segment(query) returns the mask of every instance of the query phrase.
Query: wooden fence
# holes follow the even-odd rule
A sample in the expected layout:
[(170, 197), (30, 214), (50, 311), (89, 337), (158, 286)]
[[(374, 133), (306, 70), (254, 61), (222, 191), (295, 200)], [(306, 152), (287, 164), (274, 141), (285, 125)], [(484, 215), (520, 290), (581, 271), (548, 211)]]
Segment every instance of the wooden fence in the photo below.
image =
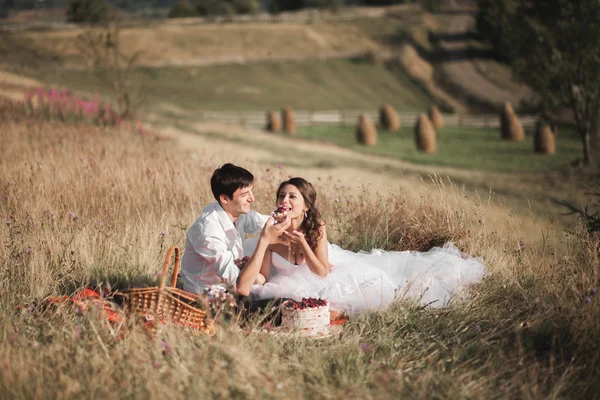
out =
[[(294, 110), (294, 118), (297, 126), (330, 125), (341, 125), (352, 126), (356, 124), (360, 115), (365, 112), (373, 122), (378, 122), (379, 111), (342, 110), (322, 111)], [(227, 111), (201, 111), (198, 116), (203, 120), (231, 124), (236, 124), (253, 128), (263, 128), (266, 124), (266, 112), (256, 111), (239, 112)], [(450, 127), (475, 128), (499, 128), (500, 124), (499, 115), (491, 114), (468, 115), (454, 114), (443, 114), (445, 126)], [(420, 114), (416, 112), (398, 112), (400, 120), (402, 126), (413, 126)], [(523, 127), (534, 126), (537, 119), (535, 116), (518, 116)]]

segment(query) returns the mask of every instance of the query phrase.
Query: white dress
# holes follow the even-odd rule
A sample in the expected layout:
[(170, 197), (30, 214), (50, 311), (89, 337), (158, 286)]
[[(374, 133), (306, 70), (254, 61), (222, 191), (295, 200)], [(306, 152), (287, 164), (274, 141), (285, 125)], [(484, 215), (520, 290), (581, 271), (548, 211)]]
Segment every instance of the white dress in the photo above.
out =
[(295, 265), (276, 253), (272, 252), (272, 275), (264, 285), (254, 285), (251, 291), (252, 297), (256, 299), (285, 298), (300, 300), (304, 297), (322, 298), (328, 300), (331, 309), (353, 313), (365, 310), (375, 310), (385, 308), (397, 298), (416, 298), (421, 304), (436, 307), (446, 306), (451, 298), (463, 298), (463, 290), (467, 285), (480, 281), (485, 275), (485, 268), (481, 260), (462, 253), (450, 242), (441, 247), (436, 247), (426, 252), (406, 251), (400, 252), (374, 249), (370, 253), (362, 252), (357, 253), (343, 249), (331, 243), (328, 249), (330, 263), (332, 268), (326, 277), (319, 277), (310, 271), (305, 261), (299, 265)]

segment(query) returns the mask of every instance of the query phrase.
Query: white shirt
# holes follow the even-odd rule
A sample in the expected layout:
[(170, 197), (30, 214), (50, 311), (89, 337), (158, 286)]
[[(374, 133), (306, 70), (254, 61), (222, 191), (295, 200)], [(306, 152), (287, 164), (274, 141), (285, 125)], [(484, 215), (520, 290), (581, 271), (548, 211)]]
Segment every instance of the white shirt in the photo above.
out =
[(213, 202), (205, 207), (200, 217), (195, 221), (187, 232), (185, 250), (182, 262), (181, 274), (184, 281), (184, 290), (194, 293), (202, 293), (208, 288), (214, 285), (225, 287), (235, 285), (240, 271), (233, 260), (252, 254), (256, 246), (260, 232), (268, 217), (252, 211), (239, 217), (234, 224), (218, 202)]

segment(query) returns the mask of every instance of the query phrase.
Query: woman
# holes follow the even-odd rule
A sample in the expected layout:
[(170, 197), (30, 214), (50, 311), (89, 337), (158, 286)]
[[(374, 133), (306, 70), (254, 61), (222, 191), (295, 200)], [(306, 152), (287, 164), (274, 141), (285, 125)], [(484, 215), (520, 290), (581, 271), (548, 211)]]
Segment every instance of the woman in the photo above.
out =
[(312, 184), (301, 178), (297, 177), (281, 183), (277, 191), (277, 207), (286, 209), (292, 223), (284, 233), (289, 243), (270, 245), (264, 258), (260, 273), (266, 280), (265, 285), (254, 285), (251, 294), (255, 299), (280, 298), (291, 298), (299, 301), (304, 297), (315, 297), (327, 299), (332, 310), (352, 313), (386, 307), (397, 298), (406, 297), (419, 299), (421, 303), (439, 307), (447, 304), (452, 295), (457, 295), (459, 290), (467, 284), (482, 280), (486, 270), (480, 261), (463, 254), (451, 244), (422, 253), (406, 251), (402, 252), (374, 250), (369, 253), (354, 253), (327, 242), (326, 226), (316, 206), (316, 192)]

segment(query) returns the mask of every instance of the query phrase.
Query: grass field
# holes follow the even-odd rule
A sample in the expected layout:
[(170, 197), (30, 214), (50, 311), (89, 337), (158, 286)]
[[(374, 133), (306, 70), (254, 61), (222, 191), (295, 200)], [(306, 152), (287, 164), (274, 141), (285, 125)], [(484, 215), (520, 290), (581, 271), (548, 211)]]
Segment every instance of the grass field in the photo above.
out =
[(566, 128), (562, 129), (557, 139), (557, 154), (552, 156), (534, 154), (533, 149), (533, 129), (527, 129), (525, 141), (518, 143), (501, 140), (498, 129), (486, 129), (444, 128), (438, 131), (437, 140), (437, 153), (432, 155), (421, 153), (415, 147), (413, 127), (403, 127), (400, 132), (379, 132), (377, 146), (369, 147), (361, 145), (356, 142), (355, 128), (340, 126), (314, 126), (298, 128), (298, 137), (335, 143), (340, 146), (362, 152), (390, 157), (415, 163), (481, 170), (513, 172), (526, 171), (542, 171), (556, 169), (582, 156), (582, 147), (581, 142), (574, 132)]
[[(417, 84), (413, 83), (398, 65), (374, 65), (362, 60), (335, 60), (280, 63), (262, 63), (243, 65), (228, 65), (197, 68), (171, 68), (141, 69), (135, 72), (134, 80), (145, 88), (146, 99), (145, 106), (152, 111), (161, 110), (161, 105), (168, 104), (190, 111), (199, 110), (256, 110), (279, 109), (287, 105), (297, 109), (327, 110), (334, 109), (375, 109), (387, 102), (400, 110), (425, 110), (433, 100)], [(106, 94), (106, 85), (101, 84), (86, 72), (61, 70), (43, 70), (35, 77), (43, 81), (89, 92), (98, 91)]]
[[(223, 162), (210, 148), (192, 150), (203, 155), (194, 158), (172, 142), (112, 129), (62, 123), (25, 115), (20, 105), (0, 103), (0, 218), (0, 398), (262, 398), (414, 398), (431, 399), (462, 398), (479, 399), (502, 398), (596, 398), (600, 384), (600, 303), (597, 299), (600, 238), (575, 227), (568, 236), (551, 226), (543, 231), (543, 240), (525, 233), (524, 221), (487, 203), (467, 200), (457, 189), (440, 180), (434, 189), (424, 187), (419, 198), (409, 201), (400, 188), (388, 186), (386, 194), (348, 193), (326, 177), (315, 182), (319, 195), (318, 206), (327, 222), (331, 240), (348, 249), (426, 250), (433, 244), (451, 240), (466, 253), (483, 257), (489, 275), (473, 289), (470, 301), (454, 301), (447, 309), (435, 311), (404, 300), (386, 310), (354, 316), (344, 328), (344, 334), (325, 341), (307, 341), (292, 337), (251, 333), (258, 321), (242, 327), (221, 321), (213, 338), (166, 325), (151, 336), (133, 319), (121, 326), (112, 326), (92, 307), (85, 311), (64, 307), (53, 313), (43, 312), (30, 303), (50, 295), (71, 294), (74, 288), (93, 283), (123, 288), (141, 282), (154, 283), (167, 245), (184, 243), (186, 230), (211, 198), (208, 181), (214, 166)], [(247, 165), (261, 176), (256, 187), (257, 209), (269, 209), (277, 183), (288, 176), (286, 170)]]

